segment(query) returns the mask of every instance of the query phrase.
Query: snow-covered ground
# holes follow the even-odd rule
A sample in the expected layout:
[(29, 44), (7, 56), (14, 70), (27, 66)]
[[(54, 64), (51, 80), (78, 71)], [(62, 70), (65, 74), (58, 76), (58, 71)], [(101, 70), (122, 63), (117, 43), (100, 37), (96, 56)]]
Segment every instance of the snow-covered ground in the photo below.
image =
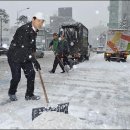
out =
[(50, 100), (49, 106), (56, 107), (57, 104), (62, 103), (69, 102), (69, 114), (60, 113), (56, 112), (44, 112), (38, 117), (32, 121), (32, 108), (42, 107), (46, 107), (47, 105), (45, 101), (44, 94), (41, 86), (40, 81), (38, 74), (36, 74), (35, 90), (35, 94), (40, 95), (41, 99), (38, 101), (25, 101), (24, 97), (26, 89), (26, 80), (23, 73), (19, 85), (17, 95), (19, 101), (9, 103), (2, 105), (1, 103), (8, 99), (8, 95), (7, 94), (11, 77), (10, 70), (5, 56), (0, 56), (0, 113), (0, 128), (16, 129), (20, 128), (24, 128), (59, 129), (73, 129), (107, 129), (111, 128), (112, 129), (116, 128), (121, 129), (130, 129), (130, 66), (130, 55), (128, 58), (127, 62), (111, 62), (105, 61), (102, 54), (93, 54), (89, 60), (79, 64), (72, 70), (68, 74), (66, 73), (62, 74), (59, 66), (55, 74), (51, 74), (48, 72), (52, 67), (54, 57), (52, 52), (46, 52), (44, 59), (38, 59), (41, 64), (42, 70), (41, 72), (45, 85), (49, 100)]

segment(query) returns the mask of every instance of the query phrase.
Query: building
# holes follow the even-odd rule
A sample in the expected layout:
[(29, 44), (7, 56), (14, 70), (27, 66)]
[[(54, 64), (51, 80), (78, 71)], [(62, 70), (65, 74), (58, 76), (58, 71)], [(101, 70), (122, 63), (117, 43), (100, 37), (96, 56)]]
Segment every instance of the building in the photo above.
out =
[(64, 8), (58, 8), (58, 16), (51, 16), (50, 19), (50, 27), (52, 30), (52, 32), (58, 32), (59, 31), (59, 27), (62, 26), (60, 25), (66, 22), (70, 23), (68, 22), (74, 22), (73, 18), (72, 17), (72, 8), (70, 7), (66, 7)]
[(0, 16), (0, 46), (4, 45), (4, 44), (8, 45), (9, 43), (9, 21), (8, 23), (4, 23), (2, 19), (1, 18)]
[(130, 28), (130, 1), (119, 1), (119, 24), (120, 22), (119, 27), (121, 24), (123, 28), (123, 26), (126, 27), (126, 30), (129, 26)]
[(110, 1), (110, 6), (108, 7), (109, 13), (109, 20), (108, 27), (111, 28), (118, 28), (118, 23), (119, 9), (119, 1)]
[(58, 8), (58, 16), (61, 17), (67, 17), (72, 18), (72, 7), (65, 7), (63, 8)]
[(109, 20), (108, 27), (111, 28), (126, 28), (124, 29), (130, 28), (130, 1), (125, 1), (121, 0), (123, 1), (110, 1), (110, 6), (108, 7), (109, 13)]
[(69, 22), (74, 22), (74, 20), (72, 18), (68, 17), (52, 16), (50, 18), (50, 26), (52, 30), (52, 32), (58, 32), (59, 31), (59, 27), (64, 23)]
[(37, 47), (43, 48), (45, 50), (49, 50), (49, 45), (52, 39), (53, 39), (53, 34), (50, 32), (51, 31), (46, 28), (43, 28), (39, 30), (37, 35), (36, 42)]

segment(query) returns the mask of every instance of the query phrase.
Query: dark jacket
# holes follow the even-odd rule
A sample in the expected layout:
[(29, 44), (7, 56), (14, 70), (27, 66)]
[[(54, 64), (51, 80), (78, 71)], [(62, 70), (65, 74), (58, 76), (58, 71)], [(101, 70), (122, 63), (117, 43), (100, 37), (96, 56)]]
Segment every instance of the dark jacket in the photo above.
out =
[(63, 40), (59, 41), (58, 48), (58, 54), (63, 55), (67, 55), (65, 56), (69, 55), (69, 45), (67, 41), (65, 40), (61, 41)]
[(30, 60), (30, 54), (32, 57), (32, 53), (35, 52), (36, 52), (36, 40), (37, 32), (34, 31), (32, 27), (32, 22), (28, 23), (22, 26), (17, 29), (12, 41), (11, 42), (7, 56), (13, 61), (16, 62), (25, 62), (29, 60)]

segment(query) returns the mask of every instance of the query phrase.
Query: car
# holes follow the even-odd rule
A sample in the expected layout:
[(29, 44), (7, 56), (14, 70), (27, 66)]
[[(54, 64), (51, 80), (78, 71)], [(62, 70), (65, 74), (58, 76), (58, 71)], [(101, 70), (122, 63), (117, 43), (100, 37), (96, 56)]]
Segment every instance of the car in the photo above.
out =
[(104, 47), (102, 46), (98, 46), (97, 49), (97, 54), (102, 53), (104, 53)]
[(44, 52), (42, 48), (37, 48), (36, 51), (36, 58), (43, 58), (44, 56)]
[(8, 50), (9, 49), (3, 48), (5, 47), (0, 46), (0, 55), (6, 55)]

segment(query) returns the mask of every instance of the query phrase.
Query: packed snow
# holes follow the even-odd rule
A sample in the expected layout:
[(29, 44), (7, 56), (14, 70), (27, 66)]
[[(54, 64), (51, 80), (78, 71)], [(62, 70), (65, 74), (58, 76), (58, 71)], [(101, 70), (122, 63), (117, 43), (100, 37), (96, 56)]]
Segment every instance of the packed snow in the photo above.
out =
[(82, 129), (86, 127), (83, 127), (83, 125), (82, 120), (81, 120), (70, 115), (58, 112), (46, 112), (44, 113), (43, 113), (38, 117), (31, 123), (33, 125), (29, 128), (32, 129), (53, 129), (51, 128), (56, 129), (65, 129), (63, 128), (70, 129)]
[(47, 106), (44, 95), (38, 74), (36, 72), (35, 90), (35, 94), (41, 96), (41, 99), (38, 101), (25, 101), (24, 97), (26, 90), (26, 79), (23, 73), (19, 84), (17, 93), (18, 101), (13, 102), (5, 104), (4, 103), (8, 98), (8, 89), (10, 84), (11, 74), (9, 66), (7, 62), (6, 56), (0, 56), (0, 113), (0, 128), (3, 129), (41, 129), (77, 129), (130, 129), (130, 73), (130, 68), (129, 70), (130, 62), (130, 56), (128, 56), (127, 62), (112, 62), (105, 61), (102, 54), (91, 54), (90, 61), (85, 61), (79, 64), (75, 65), (73, 69), (67, 73), (62, 74), (59, 65), (55, 74), (50, 74), (48, 71), (52, 69), (52, 66), (54, 58), (53, 52), (45, 52), (44, 58), (38, 59), (41, 65), (42, 70), (41, 71), (44, 82), (50, 103), (48, 105), (54, 107), (58, 104), (61, 103), (69, 102), (69, 113), (67, 114), (62, 113), (58, 112), (44, 112), (39, 116), (32, 121), (32, 109), (39, 107), (45, 107)]

